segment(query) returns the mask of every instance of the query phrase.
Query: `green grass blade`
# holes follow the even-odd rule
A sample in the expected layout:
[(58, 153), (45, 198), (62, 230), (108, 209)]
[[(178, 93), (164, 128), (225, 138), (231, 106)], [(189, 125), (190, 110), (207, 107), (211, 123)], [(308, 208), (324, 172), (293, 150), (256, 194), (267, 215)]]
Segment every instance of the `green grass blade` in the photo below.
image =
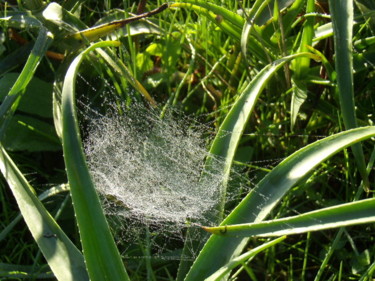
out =
[(0, 107), (0, 139), (2, 139), (5, 131), (12, 117), (18, 106), (20, 99), (21, 99), (25, 89), (32, 78), (35, 72), (49, 45), (52, 41), (52, 34), (46, 29), (41, 27), (37, 39), (33, 48), (21, 73), (6, 97)]
[(50, 267), (57, 279), (63, 281), (74, 280), (88, 280), (88, 278), (83, 257), (80, 252), (61, 229), (36, 196), (34, 191), (22, 174), (10, 158), (4, 149), (0, 147), (0, 169), (4, 177), (7, 181), (11, 189), (16, 200), (22, 215), (32, 235), (47, 261)]
[(274, 220), (257, 223), (244, 224), (213, 227), (204, 227), (204, 229), (211, 233), (226, 236), (243, 236), (247, 237), (254, 236), (274, 236), (289, 235), (309, 232), (360, 224), (375, 222), (375, 198), (342, 204), (331, 207), (321, 209), (295, 216)]
[[(329, 0), (334, 34), (335, 63), (337, 75), (337, 89), (340, 101), (341, 113), (344, 123), (346, 129), (357, 128), (357, 123), (355, 110), (354, 95), (353, 72), (352, 41), (353, 15), (353, 1), (341, 1)], [(368, 175), (367, 174), (364, 153), (360, 144), (356, 144), (352, 148), (353, 153), (357, 163), (358, 169), (363, 179), (365, 188), (368, 189), (369, 185)]]
[[(61, 184), (61, 185), (56, 186), (49, 189), (45, 191), (37, 197), (41, 201), (42, 201), (46, 199), (59, 193), (69, 191), (69, 187), (65, 184)], [(0, 233), (0, 241), (1, 241), (6, 238), (6, 237), (15, 226), (22, 218), (22, 214), (17, 215), (5, 228), (4, 227)]]
[[(339, 151), (357, 142), (375, 135), (375, 127), (365, 127), (343, 132), (318, 141), (299, 150), (287, 158), (262, 179), (257, 186), (244, 199), (220, 225), (238, 224), (255, 222), (259, 222), (265, 219), (276, 205), (286, 193), (291, 188), (310, 173), (315, 167), (325, 160)], [(196, 280), (204, 278), (210, 275), (225, 264), (229, 262), (232, 258), (240, 254), (247, 243), (248, 238), (234, 237), (225, 237), (214, 235), (208, 241), (200, 253), (187, 276), (186, 280)]]
[(252, 258), (259, 253), (285, 240), (286, 236), (283, 236), (263, 244), (251, 250), (232, 260), (227, 264), (221, 268), (205, 280), (206, 281), (210, 281), (221, 280), (221, 278), (224, 278), (226, 274), (227, 274), (236, 267), (244, 263), (251, 258)]
[(103, 41), (95, 44), (86, 49), (75, 58), (67, 71), (64, 82), (62, 93), (62, 110), (63, 146), (64, 158), (73, 202), (78, 225), (80, 231), (81, 241), (88, 272), (91, 280), (109, 281), (124, 280), (129, 280), (128, 276), (113, 238), (111, 234), (97, 194), (87, 167), (83, 150), (79, 131), (75, 106), (75, 85), (78, 68), (86, 54), (96, 48), (111, 46), (118, 46), (119, 42), (107, 42)]
[[(219, 208), (220, 212), (223, 212), (225, 199), (224, 197), (226, 192), (225, 189), (226, 185), (234, 158), (236, 150), (245, 127), (259, 96), (269, 80), (284, 64), (293, 59), (303, 56), (312, 56), (308, 53), (302, 53), (300, 54), (292, 55), (276, 61), (262, 69), (253, 79), (249, 85), (245, 89), (223, 121), (213, 142), (210, 149), (210, 154), (216, 156), (222, 157), (225, 160), (222, 167), (219, 168), (215, 167), (215, 169), (222, 170), (224, 177), (224, 189), (222, 193), (223, 197)], [(213, 163), (213, 157), (206, 159), (205, 169), (209, 170)]]

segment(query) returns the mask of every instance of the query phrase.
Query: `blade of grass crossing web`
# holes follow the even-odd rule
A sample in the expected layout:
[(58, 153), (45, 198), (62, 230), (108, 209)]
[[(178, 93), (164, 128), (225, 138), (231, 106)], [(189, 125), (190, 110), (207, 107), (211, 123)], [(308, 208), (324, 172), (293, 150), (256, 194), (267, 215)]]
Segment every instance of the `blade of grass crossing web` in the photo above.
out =
[[(226, 218), (221, 224), (221, 226), (235, 224), (239, 224), (255, 222), (259, 222), (265, 219), (280, 200), (293, 186), (303, 179), (319, 164), (341, 150), (351, 145), (356, 142), (375, 136), (375, 127), (364, 127), (355, 129), (337, 134), (318, 141), (303, 148), (294, 153), (283, 161), (262, 179), (259, 183), (243, 200)], [(212, 274), (221, 267), (240, 254), (248, 242), (248, 238), (234, 237), (224, 237), (213, 234), (207, 242), (197, 258), (185, 280), (196, 280), (205, 278)]]
[[(341, 1), (329, 0), (334, 33), (335, 62), (337, 77), (337, 89), (340, 101), (341, 113), (344, 123), (346, 129), (357, 128), (357, 123), (355, 110), (353, 77), (353, 67), (352, 44), (353, 11), (353, 0)], [(361, 144), (357, 144), (351, 147), (358, 166), (358, 169), (364, 182), (364, 188), (369, 189), (369, 181), (366, 169), (365, 159)]]
[(51, 34), (46, 28), (42, 27), (39, 29), (39, 33), (33, 48), (22, 71), (19, 76), (15, 83), (5, 98), (0, 107), (0, 140), (3, 138), (6, 128), (18, 106), (24, 92), (28, 84), (31, 80), (38, 66), (53, 38)]
[(80, 252), (62, 230), (37, 197), (33, 189), (8, 155), (4, 149), (0, 146), (0, 169), (4, 177), (8, 183), (17, 202), (18, 206), (25, 221), (34, 239), (37, 243), (53, 273), (57, 279), (61, 281), (78, 280), (87, 281), (88, 277), (83, 257)]
[(314, 211), (291, 217), (257, 223), (219, 226), (220, 227), (204, 227), (205, 230), (211, 233), (226, 236), (241, 236), (245, 237), (256, 236), (274, 236), (289, 235), (309, 232), (360, 224), (375, 222), (375, 199), (368, 199), (339, 205)]
[(84, 256), (86, 263), (88, 272), (91, 280), (96, 280), (121, 281), (129, 279), (120, 255), (111, 234), (97, 194), (86, 164), (79, 131), (75, 106), (75, 82), (79, 66), (86, 54), (96, 48), (112, 46), (118, 46), (120, 42), (100, 42), (91, 46), (78, 55), (71, 64), (66, 74), (62, 92), (62, 108), (63, 146), (64, 158), (73, 202), (82, 244)]

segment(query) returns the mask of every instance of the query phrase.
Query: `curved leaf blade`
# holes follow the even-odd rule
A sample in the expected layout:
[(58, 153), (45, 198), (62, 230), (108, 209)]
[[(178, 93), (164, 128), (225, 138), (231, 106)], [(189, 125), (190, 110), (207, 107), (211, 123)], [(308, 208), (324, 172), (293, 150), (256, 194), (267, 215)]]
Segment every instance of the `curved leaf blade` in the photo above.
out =
[(129, 279), (114, 240), (111, 234), (97, 194), (88, 169), (86, 163), (79, 131), (75, 106), (75, 82), (79, 66), (86, 54), (96, 48), (111, 46), (118, 46), (119, 42), (107, 42), (105, 41), (94, 44), (82, 52), (74, 59), (67, 72), (65, 78), (62, 93), (62, 124), (63, 132), (62, 136), (64, 157), (73, 202), (81, 239), (83, 250), (88, 272), (91, 280), (100, 280), (121, 281)]
[(359, 201), (342, 204), (331, 207), (321, 209), (295, 216), (274, 220), (257, 223), (243, 224), (214, 227), (202, 227), (207, 231), (211, 233), (227, 236), (243, 236), (247, 237), (254, 236), (273, 236), (290, 235), (341, 227), (375, 222), (375, 199), (372, 198)]
[[(276, 205), (286, 193), (299, 181), (304, 178), (319, 164), (341, 150), (362, 140), (375, 136), (375, 127), (364, 127), (355, 129), (337, 134), (318, 141), (299, 150), (287, 158), (283, 161), (260, 181), (257, 187), (252, 190), (243, 200), (227, 217), (221, 224), (221, 226), (235, 224), (239, 224), (255, 222), (259, 222), (265, 219)], [(207, 277), (228, 262), (234, 257), (239, 255), (247, 243), (248, 238), (236, 237), (225, 237), (214, 235), (207, 242), (192, 267), (185, 280), (196, 280), (203, 277)]]
[(0, 169), (4, 177), (7, 181), (13, 193), (23, 217), (34, 239), (37, 243), (48, 263), (56, 278), (61, 281), (78, 280), (87, 281), (88, 277), (83, 257), (79, 250), (75, 246), (62, 230), (40, 201), (36, 196), (34, 191), (27, 181), (3, 148), (2, 146), (0, 149)]
[[(268, 80), (287, 62), (298, 57), (305, 56), (312, 56), (308, 53), (300, 53), (280, 59), (268, 65), (259, 72), (245, 89), (223, 121), (211, 146), (210, 153), (211, 155), (221, 157), (226, 160), (222, 163), (222, 167), (215, 167), (215, 170), (221, 170), (224, 176), (223, 185), (224, 190), (222, 191), (223, 197), (225, 194), (225, 190), (232, 164), (234, 160), (235, 153), (246, 125), (253, 110), (259, 96), (266, 85)], [(210, 157), (206, 159), (205, 170), (209, 169), (213, 164), (214, 158)], [(220, 209), (223, 213), (225, 198), (222, 198)]]

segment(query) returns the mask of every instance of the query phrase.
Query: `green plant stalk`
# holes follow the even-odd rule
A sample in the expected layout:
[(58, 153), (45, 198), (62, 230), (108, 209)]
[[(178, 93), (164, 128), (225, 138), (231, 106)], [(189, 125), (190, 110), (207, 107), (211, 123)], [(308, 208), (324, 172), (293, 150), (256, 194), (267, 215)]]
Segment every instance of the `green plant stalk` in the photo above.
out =
[[(243, 200), (226, 218), (221, 224), (221, 226), (233, 224), (239, 224), (255, 222), (259, 222), (265, 219), (285, 194), (302, 179), (306, 178), (309, 173), (322, 162), (341, 150), (362, 140), (375, 136), (375, 127), (365, 127), (349, 130), (323, 139), (309, 145), (297, 151), (283, 161), (262, 179), (258, 184)], [(247, 243), (249, 238), (234, 237), (224, 237), (213, 234), (207, 242), (194, 263), (185, 280), (188, 281), (206, 278), (232, 259), (240, 254)]]
[(4, 177), (8, 183), (15, 198), (22, 215), (33, 237), (54, 274), (57, 279), (61, 281), (73, 281), (78, 280), (87, 281), (88, 277), (83, 257), (81, 253), (65, 234), (37, 197), (34, 190), (29, 184), (25, 178), (5, 151), (3, 147), (0, 147), (0, 169)]
[(216, 227), (202, 227), (207, 231), (213, 234), (228, 236), (243, 236), (247, 237), (254, 236), (274, 236), (289, 235), (329, 229), (367, 223), (375, 222), (375, 199), (372, 198), (343, 204), (321, 209), (295, 216), (279, 219), (255, 223), (232, 225), (228, 225)]
[(75, 84), (78, 68), (85, 56), (91, 51), (96, 48), (112, 46), (118, 46), (119, 42), (107, 41), (94, 44), (82, 52), (74, 59), (67, 72), (65, 78), (62, 93), (62, 125), (63, 133), (62, 137), (64, 157), (75, 213), (77, 220), (85, 260), (90, 279), (94, 281), (97, 280), (120, 281), (129, 280), (128, 276), (113, 238), (111, 234), (97, 194), (86, 164), (81, 141), (75, 106)]
[(38, 36), (34, 46), (31, 52), (24, 67), (17, 80), (2, 103), (0, 107), (0, 140), (2, 140), (4, 136), (6, 130), (13, 115), (16, 110), (28, 84), (31, 80), (37, 68), (53, 38), (51, 33), (46, 29), (44, 27), (40, 27)]
[[(353, 0), (341, 1), (329, 0), (334, 34), (335, 64), (337, 75), (337, 87), (340, 103), (341, 113), (344, 123), (346, 129), (356, 128), (358, 126), (356, 118), (354, 97), (353, 74), (352, 40), (353, 12)], [(357, 144), (352, 147), (353, 153), (357, 163), (359, 171), (362, 177), (364, 184), (364, 189), (369, 190), (369, 182), (363, 150), (361, 144)]]

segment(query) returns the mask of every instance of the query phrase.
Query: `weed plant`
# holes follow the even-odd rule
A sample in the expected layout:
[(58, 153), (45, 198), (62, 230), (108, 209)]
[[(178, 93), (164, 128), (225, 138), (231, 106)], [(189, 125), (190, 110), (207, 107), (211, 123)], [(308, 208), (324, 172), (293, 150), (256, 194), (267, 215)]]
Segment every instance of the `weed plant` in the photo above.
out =
[[(0, 82), (0, 162), (1, 178), (0, 280), (344, 280), (372, 280), (375, 268), (374, 243), (375, 200), (373, 196), (374, 128), (374, 62), (375, 6), (371, 0), (329, 1), (298, 0), (260, 1), (218, 1), (184, 0), (165, 3), (161, 1), (5, 1), (1, 1)], [(129, 23), (120, 20), (143, 13), (145, 18)]]

